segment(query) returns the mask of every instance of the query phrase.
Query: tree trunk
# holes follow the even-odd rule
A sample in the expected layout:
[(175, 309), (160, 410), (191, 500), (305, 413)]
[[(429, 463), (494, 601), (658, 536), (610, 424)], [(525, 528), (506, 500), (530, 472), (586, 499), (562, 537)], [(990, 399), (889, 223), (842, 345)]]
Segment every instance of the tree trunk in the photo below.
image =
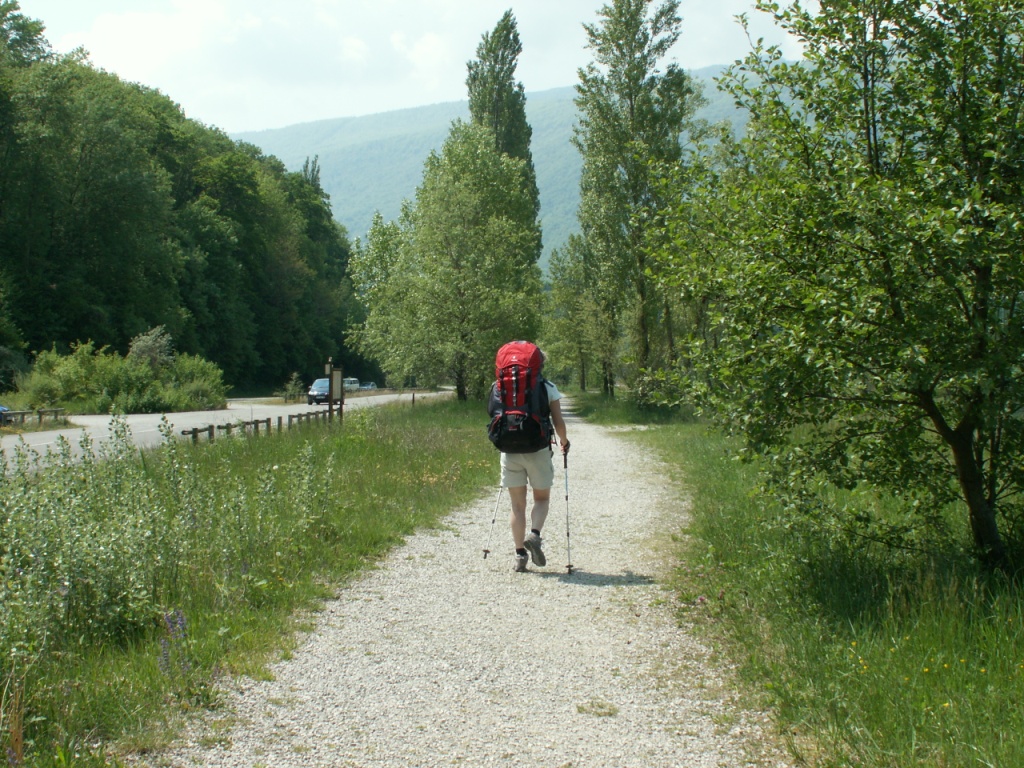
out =
[(962, 430), (958, 428), (948, 441), (952, 452), (963, 497), (968, 507), (970, 524), (974, 542), (981, 554), (982, 560), (989, 565), (999, 565), (1005, 561), (1006, 551), (996, 521), (995, 508), (986, 495), (984, 473), (977, 460), (974, 450), (974, 437), (973, 430)]
[(455, 386), (458, 401), (468, 401), (468, 384), (465, 364), (461, 361), (457, 363), (455, 373)]
[(935, 401), (933, 392), (918, 392), (917, 397), (925, 412), (952, 453), (962, 496), (968, 508), (970, 526), (974, 543), (983, 562), (991, 566), (1002, 565), (1006, 559), (1006, 550), (998, 528), (994, 501), (987, 496), (984, 470), (980, 465), (975, 452), (975, 430), (973, 420), (966, 416), (955, 429), (951, 428)]
[(673, 326), (673, 319), (670, 301), (667, 296), (665, 299), (665, 322), (666, 330), (667, 356), (667, 361), (670, 366), (676, 362), (676, 357)]
[(650, 333), (648, 321), (648, 295), (646, 279), (641, 273), (637, 287), (639, 307), (637, 364), (639, 369), (643, 370), (648, 368), (650, 357)]
[(603, 391), (605, 395), (613, 399), (615, 395), (615, 381), (611, 366), (607, 361), (603, 365)]

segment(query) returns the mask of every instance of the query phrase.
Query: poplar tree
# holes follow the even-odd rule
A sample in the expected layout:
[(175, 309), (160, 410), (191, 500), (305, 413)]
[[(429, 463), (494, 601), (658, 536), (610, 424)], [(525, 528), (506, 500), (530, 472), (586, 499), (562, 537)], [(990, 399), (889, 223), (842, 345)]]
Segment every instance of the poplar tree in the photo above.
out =
[[(529, 221), (523, 223), (533, 226), (540, 212), (539, 192), (530, 147), (533, 132), (526, 118), (526, 98), (523, 85), (515, 80), (515, 72), (522, 47), (513, 11), (507, 10), (492, 31), (483, 35), (477, 50), (477, 59), (467, 63), (468, 73), (466, 83), (468, 90), (471, 122), (489, 128), (492, 132), (496, 150), (524, 162), (524, 188), (533, 203)], [(541, 243), (539, 237), (532, 257), (536, 262), (541, 252)]]
[[(673, 62), (659, 70), (662, 61), (679, 38), (681, 22), (677, 0), (666, 0), (649, 12), (654, 0), (616, 0), (599, 10), (600, 23), (583, 25), (595, 60), (580, 71), (575, 102), (581, 116), (572, 141), (582, 155), (581, 200), (578, 217), (586, 244), (594, 305), (603, 307), (610, 323), (631, 309), (634, 364), (641, 370), (653, 363), (652, 340), (658, 323), (667, 340), (671, 337), (671, 311), (650, 276), (645, 241), (649, 224), (664, 207), (652, 177), (652, 166), (678, 163), (682, 154), (681, 139), (702, 99), (692, 79)], [(613, 392), (612, 371), (607, 371), (605, 392)]]

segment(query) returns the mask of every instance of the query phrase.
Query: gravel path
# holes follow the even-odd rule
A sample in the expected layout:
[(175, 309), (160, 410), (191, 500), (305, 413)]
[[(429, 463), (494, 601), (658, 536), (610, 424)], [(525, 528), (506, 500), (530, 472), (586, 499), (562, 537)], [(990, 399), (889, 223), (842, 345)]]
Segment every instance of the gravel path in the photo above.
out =
[(226, 696), (231, 728), (214, 730), (199, 722), (175, 748), (148, 758), (147, 766), (282, 767), (536, 766), (578, 768), (785, 766), (788, 760), (765, 741), (766, 718), (739, 709), (729, 691), (729, 675), (698, 640), (675, 620), (672, 597), (659, 584), (665, 565), (659, 544), (687, 513), (659, 476), (656, 463), (610, 431), (570, 417), (569, 513), (574, 571), (567, 574), (565, 486), (561, 466), (557, 470), (551, 511), (544, 534), (549, 566), (513, 574), (506, 493), (490, 539), (491, 556), (484, 558), (497, 491), (450, 515), (442, 529), (419, 533), (317, 614), (317, 626), (289, 659), (272, 666), (273, 681), (240, 680)]

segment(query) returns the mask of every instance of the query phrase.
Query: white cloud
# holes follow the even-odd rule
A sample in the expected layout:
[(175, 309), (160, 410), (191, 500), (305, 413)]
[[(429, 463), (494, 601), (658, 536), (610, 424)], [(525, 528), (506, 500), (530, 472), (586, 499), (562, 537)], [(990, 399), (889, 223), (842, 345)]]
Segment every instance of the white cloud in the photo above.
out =
[(445, 81), (455, 59), (447, 41), (436, 33), (426, 33), (409, 42), (405, 31), (392, 34), (392, 43), (396, 52), (400, 54), (411, 67), (408, 73), (408, 78), (417, 83), (428, 92), (437, 92)]
[[(474, 57), (480, 39), (510, 6), (517, 19), (523, 49), (517, 74), (528, 92), (575, 84), (577, 69), (590, 61), (581, 24), (596, 22), (604, 0), (306, 0), (285, 5), (276, 0), (64, 0), (20, 0), (23, 13), (44, 22), (50, 42), (61, 52), (83, 45), (97, 66), (161, 90), (183, 106), (190, 117), (233, 131), (258, 129), (333, 117), (364, 114), (465, 98), (465, 63)], [(782, 40), (762, 15), (751, 11), (753, 0), (682, 0), (683, 34), (674, 56), (687, 68), (729, 63), (750, 48), (733, 16), (747, 10), (757, 35), (767, 32)]]
[(353, 37), (342, 37), (341, 42), (339, 58), (343, 61), (359, 63), (364, 64), (368, 62), (370, 57), (370, 48), (368, 44), (361, 39)]

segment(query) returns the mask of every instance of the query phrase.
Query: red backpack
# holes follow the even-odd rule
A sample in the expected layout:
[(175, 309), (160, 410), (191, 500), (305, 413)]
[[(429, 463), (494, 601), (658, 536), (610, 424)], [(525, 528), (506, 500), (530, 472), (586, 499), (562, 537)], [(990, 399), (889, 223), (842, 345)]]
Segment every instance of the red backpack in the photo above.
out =
[(543, 363), (541, 352), (536, 345), (525, 341), (512, 341), (498, 349), (495, 366), (496, 380), (492, 386), (487, 412), (491, 417), (488, 433), (489, 438), (498, 450), (507, 453), (531, 453), (550, 446), (552, 433), (547, 388), (540, 373)]

